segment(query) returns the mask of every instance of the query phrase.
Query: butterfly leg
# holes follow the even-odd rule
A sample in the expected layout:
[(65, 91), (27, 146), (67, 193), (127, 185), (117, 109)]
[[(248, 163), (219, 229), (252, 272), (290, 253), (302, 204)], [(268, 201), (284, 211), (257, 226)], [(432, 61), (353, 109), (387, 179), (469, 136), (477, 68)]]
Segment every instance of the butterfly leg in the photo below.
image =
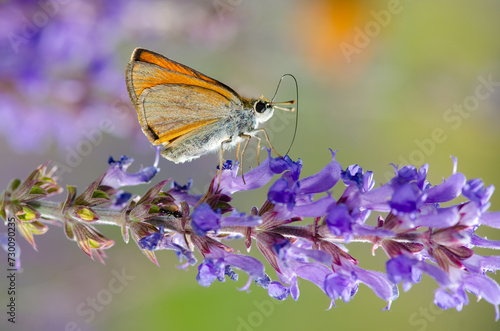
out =
[(258, 131), (262, 131), (264, 134), (265, 138), (269, 145), (271, 149), (277, 156), (282, 158), (284, 156), (282, 156), (277, 152), (276, 151), (273, 147), (270, 141), (266, 131), (264, 128), (259, 128), (254, 130), (251, 132)]
[(237, 161), (240, 162), (239, 155), (240, 148), (241, 144), (241, 140), (240, 142), (238, 142), (236, 154)]
[(259, 166), (260, 164), (260, 156), (261, 142), (261, 138), (256, 136), (257, 140), (258, 138), (257, 153), (257, 160)]
[(241, 172), (243, 184), (246, 185), (246, 183), (244, 177), (244, 170), (243, 163), (244, 155), (250, 140), (252, 136), (247, 134), (240, 134), (240, 137), (246, 139), (241, 155)]
[(218, 185), (216, 191), (219, 189), (222, 175), (223, 163), (224, 144), (227, 143), (231, 142), (233, 140), (230, 138), (221, 142), (221, 145), (219, 155), (219, 168), (218, 172), (219, 174), (219, 178)]

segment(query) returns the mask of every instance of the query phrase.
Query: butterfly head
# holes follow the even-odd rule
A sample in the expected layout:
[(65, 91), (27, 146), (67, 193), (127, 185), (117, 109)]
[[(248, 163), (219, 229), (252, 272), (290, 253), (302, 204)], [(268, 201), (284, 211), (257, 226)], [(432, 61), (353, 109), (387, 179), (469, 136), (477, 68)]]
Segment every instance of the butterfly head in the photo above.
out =
[(274, 109), (278, 109), (288, 111), (294, 111), (294, 108), (286, 108), (280, 106), (289, 106), (295, 103), (295, 100), (284, 102), (271, 102), (267, 99), (261, 98), (254, 100), (253, 104), (253, 108), (256, 114), (256, 118), (258, 123), (264, 122), (270, 119), (274, 113)]

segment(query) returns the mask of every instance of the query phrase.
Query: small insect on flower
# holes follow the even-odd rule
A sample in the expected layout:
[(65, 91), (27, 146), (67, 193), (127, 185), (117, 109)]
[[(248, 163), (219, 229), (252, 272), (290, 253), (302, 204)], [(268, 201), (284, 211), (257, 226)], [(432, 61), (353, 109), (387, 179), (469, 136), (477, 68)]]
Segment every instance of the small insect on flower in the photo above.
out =
[(266, 121), (271, 118), (275, 109), (290, 110), (279, 106), (294, 104), (295, 100), (278, 103), (263, 98), (249, 99), (243, 97), (226, 85), (195, 70), (148, 50), (137, 48), (133, 53), (126, 72), (127, 89), (132, 102), (137, 111), (140, 124), (144, 133), (153, 145), (162, 145), (166, 148), (161, 153), (163, 157), (176, 163), (182, 163), (199, 157), (209, 152), (219, 149), (220, 167), (222, 168), (224, 148), (238, 144), (237, 159), (239, 159), (240, 144), (244, 141), (243, 149), (241, 153), (241, 164), (247, 146), (252, 136), (261, 131), (274, 152), (279, 156), (270, 143), (265, 128), (256, 128), (258, 124)]

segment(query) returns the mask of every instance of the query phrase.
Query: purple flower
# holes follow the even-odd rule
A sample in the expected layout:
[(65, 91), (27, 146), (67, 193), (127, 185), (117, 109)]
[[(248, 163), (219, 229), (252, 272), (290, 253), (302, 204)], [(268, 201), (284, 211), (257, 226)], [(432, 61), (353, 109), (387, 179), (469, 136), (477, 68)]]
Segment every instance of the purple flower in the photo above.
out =
[[(499, 249), (500, 241), (480, 237), (475, 231), (482, 225), (500, 228), (500, 212), (487, 212), (493, 187), (484, 188), (482, 180), (466, 180), (463, 174), (456, 172), (457, 163), (454, 158), (453, 174), (434, 187), (427, 180), (428, 166), (395, 168), (395, 177), (386, 184), (374, 189), (373, 174), (354, 164), (343, 171), (332, 151), (332, 161), (314, 175), (301, 179), (302, 161), (294, 162), (289, 158), (270, 158), (245, 175), (246, 183), (238, 176), (238, 163), (226, 162), (221, 172), (221, 185), (217, 187), (218, 175), (213, 180), (211, 186), (200, 202), (188, 193), (192, 180), (182, 186), (175, 182), (169, 192), (161, 192), (167, 180), (153, 186), (142, 197), (130, 201), (130, 195), (113, 189), (126, 183), (141, 182), (150, 177), (144, 170), (134, 174), (125, 173), (132, 160), (123, 157), (118, 161), (111, 160), (110, 169), (77, 197), (75, 187), (69, 186), (66, 201), (61, 204), (45, 204), (41, 199), (60, 191), (58, 183), (44, 164), (23, 181), (14, 180), (0, 196), (0, 216), (4, 219), (14, 215), (22, 234), (40, 234), (49, 229), (43, 223), (47, 220), (56, 221), (61, 217), (68, 238), (76, 241), (90, 257), (94, 250), (102, 259), (104, 250), (114, 244), (94, 229), (93, 225), (110, 224), (121, 225), (124, 240), (128, 242), (129, 232), (144, 254), (157, 264), (155, 251), (165, 249), (174, 250), (185, 268), (196, 264), (195, 249), (205, 257), (198, 267), (197, 281), (203, 286), (209, 286), (215, 281), (238, 280), (237, 268), (247, 273), (250, 277), (241, 290), (248, 290), (252, 283), (267, 290), (271, 297), (281, 300), (291, 297), (296, 301), (299, 296), (298, 278), (302, 278), (318, 286), (326, 295), (333, 306), (338, 298), (348, 303), (356, 294), (360, 284), (364, 284), (387, 303), (386, 311), (398, 296), (398, 283), (406, 292), (427, 273), (438, 283), (434, 301), (439, 307), (460, 309), (468, 303), (467, 291), (494, 305), (498, 320), (500, 301), (500, 286), (486, 274), (500, 269), (500, 256), (481, 256), (474, 252), (473, 247)], [(369, 243), (373, 253), (380, 246), (390, 258), (386, 264), (386, 274), (360, 268), (357, 261), (343, 245), (353, 241)], [(249, 213), (238, 212), (231, 204), (231, 193), (265, 186), (276, 174), (281, 174), (270, 187), (260, 208), (252, 207)], [(249, 252), (254, 243), (277, 274), (275, 280), (265, 273), (263, 264), (255, 258), (244, 254), (235, 254), (228, 242), (235, 238), (246, 238), (244, 243)], [(458, 197), (462, 199), (458, 204), (440, 205)], [(331, 191), (341, 178), (346, 186)], [(109, 207), (110, 195), (114, 195), (113, 205)], [(158, 170), (156, 164), (150, 167), (155, 174)], [(381, 211), (388, 215), (370, 215)], [(313, 217), (310, 223), (304, 217)]]
[(500, 249), (500, 241), (489, 240), (485, 238), (480, 237), (474, 234), (470, 237), (469, 237), (471, 245), (485, 248), (496, 249)]
[(489, 200), (494, 191), (494, 185), (487, 186), (489, 187), (484, 188), (484, 182), (480, 179), (473, 179), (468, 181), (463, 188), (462, 193), (463, 195), (479, 205), (482, 212), (488, 209), (490, 205)]
[(460, 216), (458, 208), (455, 206), (447, 208), (437, 208), (433, 205), (426, 208), (425, 207), (421, 208), (421, 212), (419, 216), (414, 221), (414, 226), (424, 226), (434, 228), (447, 228), (456, 225), (460, 220)]
[[(269, 157), (257, 167), (245, 173), (245, 184), (242, 178), (238, 173), (239, 165), (236, 161), (233, 166), (229, 168), (223, 168), (219, 188), (222, 194), (227, 194), (229, 195), (239, 191), (253, 190), (261, 187), (267, 184), (275, 175), (270, 169), (269, 164), (272, 159), (269, 152)], [(220, 175), (216, 175), (213, 180), (213, 184), (218, 182)]]
[(408, 291), (413, 284), (420, 282), (422, 276), (422, 272), (425, 272), (431, 276), (442, 286), (446, 286), (450, 284), (450, 280), (444, 271), (435, 266), (429, 264), (414, 258), (410, 258), (404, 255), (400, 255), (394, 258), (393, 258), (386, 263), (387, 274), (392, 282), (396, 284), (403, 281), (403, 287), (404, 291)]
[[(474, 274), (484, 274), (487, 272), (494, 272), (500, 269), (500, 256), (480, 256), (475, 254), (469, 258), (464, 260), (463, 263), (467, 271)], [(496, 246), (492, 248), (497, 248)]]
[(426, 191), (427, 197), (425, 203), (438, 203), (450, 201), (454, 199), (459, 196), (465, 184), (466, 180), (465, 176), (461, 173), (455, 173), (446, 180), (441, 184), (430, 188)]
[(198, 274), (196, 278), (198, 282), (201, 286), (208, 287), (217, 279), (221, 282), (225, 282), (225, 274), (226, 268), (223, 259), (215, 260), (211, 258), (207, 258), (198, 266)]
[(127, 158), (124, 154), (117, 162), (110, 156), (108, 163), (110, 165), (100, 185), (109, 186), (116, 189), (125, 186), (129, 186), (141, 184), (149, 182), (157, 173), (160, 169), (157, 167), (159, 160), (159, 150), (157, 147), (156, 152), (156, 156), (154, 164), (143, 169), (142, 167), (138, 172), (130, 174), (126, 171), (133, 161), (133, 158)]
[[(325, 166), (322, 170), (315, 174), (297, 181), (293, 180), (294, 174), (291, 170), (283, 174), (270, 188), (268, 194), (268, 200), (276, 205), (275, 212), (277, 210), (276, 219), (291, 219), (295, 217), (319, 217), (324, 215), (330, 207), (334, 204), (334, 200), (329, 196), (321, 198), (315, 201), (313, 198), (313, 194), (326, 192), (336, 185), (340, 178), (342, 169), (339, 163), (335, 159), (335, 154), (332, 150), (332, 161)], [(294, 171), (299, 166), (291, 166)], [(302, 166), (302, 162), (299, 159), (298, 165)]]
[(186, 202), (189, 206), (194, 207), (197, 203), (201, 197), (201, 195), (193, 195), (189, 193), (189, 191), (191, 187), (193, 182), (192, 178), (191, 177), (185, 185), (181, 185), (174, 181), (171, 185), (171, 189), (168, 193), (178, 201), (186, 201)]
[(169, 234), (167, 233), (160, 238), (154, 249), (159, 250), (165, 249), (168, 250), (174, 250), (176, 253), (180, 263), (184, 258), (187, 262), (185, 264), (180, 266), (180, 268), (186, 268), (190, 265), (194, 265), (197, 263), (197, 259), (195, 258), (194, 253), (187, 248), (185, 240), (182, 234)]
[(296, 198), (299, 188), (295, 183), (290, 184), (286, 179), (283, 178), (278, 180), (273, 184), (269, 190), (268, 194), (268, 198), (272, 203), (277, 204), (285, 205), (290, 211), (295, 206), (295, 202)]
[(434, 303), (442, 309), (456, 308), (458, 312), (462, 309), (463, 305), (467, 305), (469, 301), (467, 296), (466, 291), (470, 292), (476, 295), (479, 299), (483, 298), (488, 302), (495, 306), (495, 319), (497, 322), (500, 316), (499, 312), (500, 298), (500, 286), (495, 281), (484, 275), (474, 275), (458, 271), (461, 275), (461, 280), (455, 288), (453, 289), (446, 290), (442, 288), (437, 289), (435, 293)]
[(353, 275), (348, 276), (342, 274), (332, 273), (327, 275), (324, 282), (325, 282), (324, 286), (325, 292), (332, 300), (332, 301), (340, 297), (343, 301), (347, 303), (357, 292), (358, 288), (358, 283)]
[(391, 200), (389, 203), (390, 207), (396, 212), (407, 213), (409, 214), (418, 212), (418, 210), (423, 204), (427, 196), (421, 192), (421, 191), (415, 183), (405, 183), (402, 185), (397, 187), (394, 192)]
[(485, 225), (494, 228), (500, 228), (500, 211), (496, 212), (488, 212), (482, 213), (479, 220), (479, 224)]
[(287, 171), (287, 176), (289, 176), (292, 181), (298, 181), (302, 167), (302, 162), (300, 159), (295, 163), (287, 154), (283, 158), (279, 157), (275, 158), (270, 161), (269, 166), (270, 170), (275, 174), (280, 174)]
[(116, 209), (119, 210), (123, 209), (128, 203), (132, 195), (131, 193), (123, 191), (124, 190), (120, 190), (115, 193), (112, 204), (110, 208)]
[(308, 177), (302, 179), (297, 182), (300, 188), (299, 193), (301, 195), (308, 195), (318, 193), (326, 192), (335, 186), (339, 180), (341, 176), (342, 167), (335, 159), (335, 153), (331, 149), (330, 151), (332, 154), (332, 161), (327, 164), (324, 168), (317, 173)]
[(239, 213), (235, 210), (232, 211), (231, 215), (227, 216), (221, 216), (220, 210), (215, 211), (206, 203), (202, 203), (193, 211), (192, 218), (192, 224), (194, 232), (198, 235), (203, 236), (209, 231), (217, 232), (223, 226), (256, 226), (262, 223), (261, 217), (254, 215), (247, 215), (244, 213)]
[(292, 285), (290, 286), (286, 286), (277, 281), (274, 281), (269, 284), (268, 289), (268, 295), (273, 298), (280, 300), (285, 300), (290, 294), (295, 301), (298, 299), (299, 295), (299, 290), (297, 285), (297, 281), (296, 276), (292, 281)]
[(237, 280), (237, 275), (235, 275), (232, 268), (240, 269), (249, 274), (250, 278), (246, 285), (240, 290), (247, 290), (253, 279), (260, 279), (265, 278), (264, 267), (258, 260), (252, 257), (233, 253), (229, 253), (220, 248), (215, 247), (211, 247), (210, 252), (207, 254), (205, 259), (198, 268), (197, 282), (201, 285), (208, 288), (217, 278), (221, 283), (225, 281), (225, 275), (229, 276), (232, 280)]
[(159, 232), (154, 232), (142, 238), (138, 241), (138, 244), (141, 249), (154, 250), (155, 250), (158, 245), (159, 241), (160, 241), (164, 234), (164, 227), (160, 225)]
[(220, 228), (220, 224), (221, 214), (220, 210), (215, 211), (206, 203), (202, 203), (193, 211), (192, 218), (192, 223), (193, 229), (196, 234), (200, 236), (204, 236), (209, 231), (213, 231), (217, 232)]
[(331, 210), (326, 218), (326, 223), (331, 233), (338, 236), (344, 236), (347, 243), (352, 239), (353, 235), (352, 229), (354, 221), (345, 205), (341, 204), (336, 206)]
[(348, 185), (354, 184), (362, 192), (366, 192), (372, 189), (375, 184), (373, 180), (373, 172), (369, 171), (363, 174), (363, 169), (357, 165), (351, 165), (344, 171), (342, 171), (341, 177), (345, 184)]
[(255, 282), (256, 285), (265, 288), (263, 289), (267, 289), (271, 282), (271, 278), (266, 274), (265, 274), (261, 277), (256, 277)]
[(466, 293), (463, 288), (458, 289), (455, 293), (451, 293), (446, 290), (447, 289), (439, 288), (435, 291), (434, 303), (440, 308), (444, 310), (451, 308), (456, 308), (458, 312), (462, 310), (463, 305), (467, 305), (469, 301)]
[(262, 217), (255, 215), (247, 215), (244, 213), (240, 213), (234, 209), (231, 214), (232, 215), (226, 216), (222, 216), (221, 223), (220, 221), (221, 226), (246, 226), (251, 227), (260, 225), (262, 222)]
[[(233, 160), (231, 160), (229, 159), (225, 161), (222, 165), (222, 169), (225, 170), (232, 170), (233, 166)], [(218, 164), (217, 166), (217, 170), (220, 170), (220, 166)]]
[(178, 184), (175, 180), (171, 185), (171, 189), (173, 189), (173, 192), (184, 193), (190, 192), (189, 191), (193, 183), (193, 179), (191, 178), (189, 178), (188, 182), (184, 185), (182, 185)]

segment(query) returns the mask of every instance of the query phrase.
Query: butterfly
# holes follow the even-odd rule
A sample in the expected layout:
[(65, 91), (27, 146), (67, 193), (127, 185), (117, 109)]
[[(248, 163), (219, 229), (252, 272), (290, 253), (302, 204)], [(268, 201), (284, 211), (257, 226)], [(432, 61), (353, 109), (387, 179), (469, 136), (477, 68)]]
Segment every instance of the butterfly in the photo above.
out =
[(137, 112), (142, 131), (153, 145), (162, 145), (166, 148), (160, 153), (165, 158), (176, 163), (181, 163), (190, 161), (210, 152), (219, 150), (220, 160), (219, 169), (222, 169), (222, 164), (224, 149), (238, 144), (237, 160), (241, 142), (245, 142), (241, 156), (241, 163), (243, 163), (243, 156), (250, 140), (257, 132), (262, 132), (273, 151), (279, 156), (272, 146), (265, 129), (256, 127), (271, 118), (275, 108), (288, 110), (277, 105), (292, 105), (295, 101), (275, 103), (263, 98), (251, 99), (243, 97), (228, 86), (189, 67), (169, 59), (157, 53), (141, 48), (135, 48), (126, 70), (126, 81), (128, 93)]

